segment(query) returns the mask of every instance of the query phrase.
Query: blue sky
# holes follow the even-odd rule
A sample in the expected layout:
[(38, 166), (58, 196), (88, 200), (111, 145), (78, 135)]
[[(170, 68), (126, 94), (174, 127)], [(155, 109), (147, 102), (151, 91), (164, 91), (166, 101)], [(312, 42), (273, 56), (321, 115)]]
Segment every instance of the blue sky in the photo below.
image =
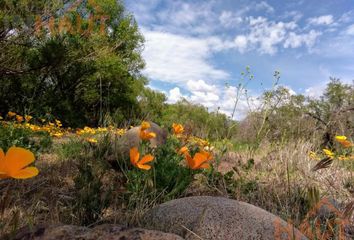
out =
[[(142, 0), (138, 1), (126, 0), (127, 10), (133, 14), (146, 41), (143, 54), (146, 64), (144, 73), (150, 80), (149, 87), (164, 92), (168, 97), (168, 102), (175, 102), (183, 97), (192, 102), (202, 104), (212, 111), (220, 107), (222, 112), (230, 115), (236, 93), (235, 87), (240, 78), (240, 73), (249, 65), (255, 78), (249, 86), (249, 92), (257, 106), (256, 98), (264, 89), (268, 89), (272, 86), (274, 70), (279, 70), (281, 74), (280, 84), (288, 88), (293, 93), (299, 93), (314, 97), (319, 96), (323, 91), (330, 76), (340, 78), (343, 82), (350, 83), (354, 78), (354, 0), (304, 0), (300, 1), (288, 0), (249, 1), (239, 0), (173, 0)], [(248, 111), (249, 107), (244, 99), (240, 100), (236, 118), (241, 118)], [(225, 88), (225, 83), (231, 84), (229, 88)]]

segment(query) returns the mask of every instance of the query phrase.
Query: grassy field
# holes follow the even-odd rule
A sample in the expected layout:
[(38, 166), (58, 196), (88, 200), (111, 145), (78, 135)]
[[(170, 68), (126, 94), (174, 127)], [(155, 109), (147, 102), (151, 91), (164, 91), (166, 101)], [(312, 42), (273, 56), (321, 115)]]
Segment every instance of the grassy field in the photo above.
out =
[[(349, 154), (346, 160), (338, 160), (342, 155), (335, 153), (330, 166), (314, 171), (314, 166), (327, 156), (315, 143), (315, 139), (301, 139), (276, 144), (264, 140), (257, 149), (247, 145), (241, 146), (229, 140), (221, 140), (212, 142), (190, 135), (183, 135), (183, 125), (177, 125), (182, 129), (171, 127), (165, 144), (157, 147), (151, 147), (149, 141), (157, 136), (149, 136), (148, 127), (144, 136), (140, 135), (142, 142), (139, 147), (139, 152), (146, 155), (151, 154), (154, 159), (144, 164), (152, 167), (147, 169), (133, 162), (127, 151), (122, 150), (121, 146), (126, 130), (112, 127), (104, 128), (87, 128), (79, 130), (64, 129), (58, 124), (42, 124), (35, 128), (31, 124), (10, 122), (2, 122), (2, 131), (10, 131), (9, 137), (2, 143), (20, 140), (17, 145), (32, 149), (36, 156), (35, 166), (40, 170), (38, 176), (24, 180), (4, 179), (0, 181), (1, 205), (1, 234), (15, 234), (18, 229), (25, 226), (60, 223), (93, 226), (103, 223), (115, 223), (134, 226), (139, 224), (139, 220), (144, 212), (157, 204), (176, 198), (201, 195), (224, 196), (253, 204), (292, 222), (304, 232), (312, 231), (305, 223), (317, 219), (308, 215), (321, 199), (329, 199), (334, 202), (343, 215), (337, 217), (350, 218), (353, 210), (347, 209), (351, 206), (354, 193), (354, 161)], [(323, 236), (335, 235), (335, 225), (327, 219)], [(197, 154), (208, 152), (212, 158), (198, 159)], [(179, 150), (183, 147), (188, 147), (187, 153)]]

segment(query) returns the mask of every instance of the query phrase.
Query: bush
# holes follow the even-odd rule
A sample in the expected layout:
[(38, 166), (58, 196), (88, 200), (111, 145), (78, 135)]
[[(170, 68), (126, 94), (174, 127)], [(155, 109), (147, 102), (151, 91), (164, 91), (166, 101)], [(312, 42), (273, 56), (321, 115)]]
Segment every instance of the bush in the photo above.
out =
[(34, 152), (42, 152), (46, 151), (50, 149), (52, 145), (52, 139), (48, 132), (34, 132), (29, 129), (17, 126), (14, 124), (10, 123), (8, 124), (0, 124), (0, 147), (5, 152), (12, 146), (22, 147), (30, 150)]
[(179, 155), (176, 150), (180, 147), (179, 142), (173, 137), (167, 139), (167, 143), (153, 150), (152, 151), (154, 155), (153, 167), (150, 171), (145, 171), (135, 168), (127, 171), (126, 175), (127, 177), (127, 192), (126, 199), (129, 199), (129, 205), (132, 209), (138, 207), (142, 199), (145, 199), (144, 205), (148, 205), (152, 203), (159, 203), (181, 197), (193, 179), (193, 175), (199, 171), (194, 171), (184, 166), (184, 160), (183, 156)]
[(75, 144), (75, 148), (67, 148), (71, 150), (68, 152), (70, 157), (74, 157), (70, 151), (78, 148), (84, 150), (83, 154), (74, 156), (78, 159), (77, 165), (78, 171), (78, 175), (74, 178), (75, 188), (75, 195), (73, 201), (73, 212), (80, 224), (85, 226), (93, 224), (102, 217), (104, 211), (110, 204), (112, 197), (112, 190), (114, 186), (105, 184), (103, 181), (104, 176), (107, 172), (106, 164), (102, 164), (103, 158), (98, 158), (100, 150), (100, 145), (105, 144), (103, 140), (97, 145), (91, 145), (90, 143), (80, 144), (79, 143)]

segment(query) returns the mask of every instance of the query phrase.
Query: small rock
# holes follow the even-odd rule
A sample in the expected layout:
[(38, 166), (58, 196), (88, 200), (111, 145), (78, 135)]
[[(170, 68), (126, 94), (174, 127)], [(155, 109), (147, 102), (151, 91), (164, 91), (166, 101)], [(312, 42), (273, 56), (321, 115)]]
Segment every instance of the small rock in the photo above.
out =
[(225, 198), (219, 197), (197, 196), (199, 197), (191, 197), (174, 200), (167, 202), (156, 207), (147, 212), (143, 218), (143, 225), (145, 228), (174, 233), (188, 239), (236, 240), (246, 240), (254, 239), (271, 240), (291, 239), (302, 240), (307, 239), (305, 236), (284, 221), (272, 214), (264, 210), (249, 204)]

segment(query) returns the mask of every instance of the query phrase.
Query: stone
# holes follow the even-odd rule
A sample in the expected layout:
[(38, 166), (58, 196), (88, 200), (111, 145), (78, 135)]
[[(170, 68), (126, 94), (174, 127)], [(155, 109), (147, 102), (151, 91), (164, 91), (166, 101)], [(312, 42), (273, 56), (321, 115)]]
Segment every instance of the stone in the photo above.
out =
[(173, 233), (181, 236), (188, 240), (192, 239), (217, 240), (248, 240), (287, 239), (303, 240), (307, 239), (303, 234), (289, 224), (272, 214), (258, 207), (242, 202), (220, 197), (199, 196), (195, 197), (190, 197), (173, 200), (162, 204), (150, 210), (143, 216), (142, 225), (145, 229), (150, 229)]
[(109, 224), (103, 224), (91, 229), (90, 228), (71, 225), (54, 225), (46, 227), (42, 226), (38, 226), (31, 229), (27, 228), (21, 229), (14, 239), (17, 240), (184, 240), (181, 237), (170, 233), (166, 233), (158, 231), (142, 229), (140, 228), (133, 228), (129, 229), (119, 225)]
[[(140, 126), (129, 129), (120, 139), (119, 139), (121, 147), (123, 148), (123, 152), (128, 152), (130, 148), (134, 147), (138, 147), (141, 141), (140, 137), (139, 136), (140, 130)], [(156, 133), (156, 138), (154, 138), (150, 139), (150, 145), (151, 147), (155, 147), (160, 146), (166, 143), (167, 135), (167, 131), (163, 129), (155, 123), (151, 122), (150, 123), (151, 127), (145, 131), (149, 132), (153, 132)]]

